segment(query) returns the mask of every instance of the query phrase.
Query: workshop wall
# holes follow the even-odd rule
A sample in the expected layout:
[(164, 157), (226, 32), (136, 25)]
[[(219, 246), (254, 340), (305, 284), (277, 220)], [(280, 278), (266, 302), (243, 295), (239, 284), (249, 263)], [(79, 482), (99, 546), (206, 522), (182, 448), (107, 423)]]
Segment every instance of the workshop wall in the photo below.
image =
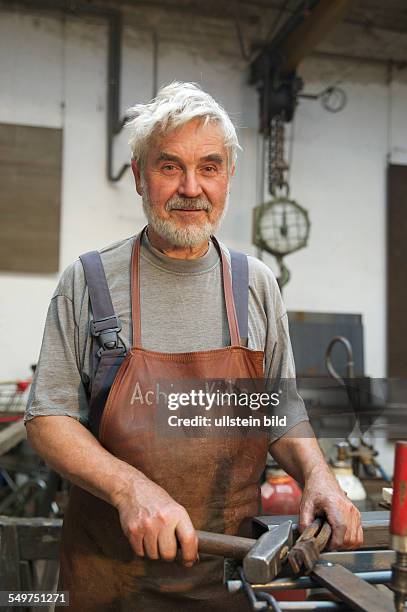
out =
[[(303, 100), (299, 106), (293, 134), (292, 196), (309, 210), (312, 224), (309, 247), (286, 259), (293, 276), (284, 294), (288, 309), (361, 313), (364, 319), (366, 372), (374, 377), (385, 375), (385, 178), (386, 156), (390, 147), (399, 164), (407, 160), (407, 151), (403, 148), (407, 127), (407, 86), (401, 73), (393, 74), (393, 85), (389, 89), (386, 67), (310, 59), (303, 64), (307, 92), (317, 92), (337, 79), (344, 78), (343, 86), (349, 101), (342, 113), (330, 114), (316, 101)], [(62, 209), (60, 247), (60, 272), (81, 253), (136, 233), (144, 223), (140, 200), (134, 190), (130, 172), (116, 185), (105, 179), (106, 121), (106, 26), (103, 21), (2, 9), (0, 13), (0, 122), (63, 128)], [(258, 111), (257, 92), (247, 85), (247, 63), (242, 59), (233, 25), (226, 21), (194, 17), (180, 19), (179, 14), (138, 9), (126, 14), (123, 50), (121, 111), (134, 103), (151, 99), (155, 87), (175, 79), (198, 81), (224, 105), (239, 127), (240, 140), (243, 148), (231, 189), (230, 211), (220, 235), (230, 246), (254, 253), (251, 243), (251, 209), (261, 199), (260, 140), (257, 133)], [(60, 275), (35, 275), (0, 273), (0, 333), (3, 359), (0, 364), (0, 380), (26, 376), (38, 355), (47, 305)], [(129, 158), (125, 134), (118, 136), (114, 155), (116, 171)], [(264, 260), (275, 270), (274, 262), (267, 255)], [(154, 53), (159, 61), (154, 75)]]

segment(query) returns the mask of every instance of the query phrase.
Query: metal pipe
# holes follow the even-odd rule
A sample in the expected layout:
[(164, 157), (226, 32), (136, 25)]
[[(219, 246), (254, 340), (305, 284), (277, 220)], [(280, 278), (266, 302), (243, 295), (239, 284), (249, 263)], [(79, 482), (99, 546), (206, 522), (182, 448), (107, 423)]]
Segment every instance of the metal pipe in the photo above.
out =
[[(301, 576), (298, 578), (293, 578), (289, 576), (286, 578), (277, 578), (271, 582), (267, 582), (266, 584), (252, 584), (251, 586), (254, 591), (275, 591), (299, 589), (305, 589), (320, 588), (320, 585), (318, 584), (308, 576)], [(383, 570), (385, 571), (373, 572), (355, 572), (355, 576), (364, 580), (370, 584), (387, 584), (391, 582), (391, 570)], [(227, 586), (229, 592), (234, 593), (242, 588), (242, 580), (228, 580)]]
[(326, 601), (316, 601), (296, 602), (292, 602), (289, 601), (285, 602), (279, 602), (281, 611), (312, 611), (316, 610), (321, 611), (330, 611), (332, 610), (341, 611), (350, 610), (345, 606), (334, 602)]
[(341, 343), (345, 347), (347, 358), (346, 366), (347, 372), (347, 378), (350, 379), (354, 378), (354, 363), (353, 350), (352, 346), (350, 342), (346, 337), (342, 336), (335, 336), (330, 342), (326, 350), (325, 358), (326, 366), (331, 376), (342, 384), (343, 384), (344, 386), (345, 382), (341, 376), (337, 372), (334, 367), (332, 363), (331, 353), (333, 348), (336, 343)]
[[(263, 584), (253, 584), (251, 585), (254, 591), (269, 591), (286, 590), (299, 589), (320, 588), (320, 585), (307, 576), (302, 576), (298, 578), (286, 577), (288, 578), (278, 578), (269, 583)], [(355, 572), (355, 575), (360, 578), (371, 584), (386, 584), (391, 582), (391, 576), (392, 572), (389, 570), (384, 571)], [(235, 589), (238, 585), (234, 585)]]
[(120, 11), (113, 9), (78, 3), (70, 0), (3, 0), (1, 5), (13, 7), (22, 6), (29, 10), (58, 11), (73, 16), (78, 15), (99, 17), (107, 20), (108, 25), (107, 86), (107, 155), (106, 174), (109, 181), (117, 183), (131, 164), (124, 164), (116, 175), (113, 171), (113, 149), (114, 137), (120, 132), (124, 125), (126, 117), (120, 118), (120, 85), (122, 20)]
[(122, 17), (119, 11), (114, 11), (108, 19), (108, 83), (107, 126), (107, 167), (106, 169), (108, 180), (114, 182), (119, 181), (123, 175), (130, 166), (128, 163), (122, 165), (118, 173), (114, 175), (113, 168), (113, 152), (114, 138), (122, 129), (126, 121), (126, 117), (120, 118), (120, 88), (121, 64)]
[[(263, 606), (267, 596), (271, 592), (283, 590), (304, 589), (320, 588), (320, 585), (307, 576), (302, 576), (298, 578), (278, 578), (267, 584), (251, 584), (246, 581), (244, 574), (241, 568), (237, 568), (241, 580), (227, 580), (227, 586), (229, 593), (233, 594), (239, 591), (243, 591), (249, 599), (250, 605), (253, 610), (263, 610)], [(281, 611), (290, 610), (348, 610), (349, 607), (340, 603), (336, 603), (329, 601), (319, 601), (291, 602), (277, 601), (277, 605)], [(391, 571), (378, 571), (374, 572), (359, 572), (354, 575), (372, 584), (389, 584), (391, 581)]]
[(153, 75), (152, 84), (153, 82), (152, 89), (152, 98), (156, 97), (158, 90), (158, 64), (159, 42), (158, 32), (154, 29), (152, 33), (153, 55)]

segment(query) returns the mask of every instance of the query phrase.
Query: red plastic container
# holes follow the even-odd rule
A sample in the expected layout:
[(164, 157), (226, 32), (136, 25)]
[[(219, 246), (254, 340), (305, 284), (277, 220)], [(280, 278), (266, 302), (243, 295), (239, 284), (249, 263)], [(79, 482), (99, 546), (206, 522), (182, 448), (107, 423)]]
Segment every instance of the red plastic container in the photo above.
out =
[(299, 510), (302, 493), (301, 489), (293, 478), (280, 469), (270, 468), (266, 474), (266, 480), (261, 487), (262, 505), (263, 514), (273, 514), (277, 515), (284, 514), (298, 514)]

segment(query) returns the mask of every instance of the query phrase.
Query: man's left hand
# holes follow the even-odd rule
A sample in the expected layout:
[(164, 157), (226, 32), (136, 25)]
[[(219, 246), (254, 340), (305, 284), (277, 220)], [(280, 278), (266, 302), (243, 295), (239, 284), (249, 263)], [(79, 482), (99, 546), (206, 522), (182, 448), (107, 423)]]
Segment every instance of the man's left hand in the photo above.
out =
[(316, 517), (325, 515), (332, 529), (332, 534), (329, 547), (330, 550), (347, 550), (359, 548), (363, 542), (363, 532), (361, 524), (361, 516), (359, 511), (347, 497), (340, 487), (335, 477), (326, 466), (316, 466), (310, 473), (305, 482), (300, 508), (300, 532), (311, 524)]

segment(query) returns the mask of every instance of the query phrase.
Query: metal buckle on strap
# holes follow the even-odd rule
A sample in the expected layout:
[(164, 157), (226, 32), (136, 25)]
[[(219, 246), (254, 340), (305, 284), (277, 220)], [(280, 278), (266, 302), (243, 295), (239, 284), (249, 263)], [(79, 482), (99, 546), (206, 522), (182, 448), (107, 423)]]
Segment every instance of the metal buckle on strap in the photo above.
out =
[(119, 333), (122, 328), (120, 321), (116, 315), (96, 320), (92, 320), (90, 324), (91, 328), (91, 332), (93, 336), (98, 338), (100, 348), (97, 354), (99, 357), (106, 350), (118, 349), (119, 345), (118, 331)]
[(96, 320), (93, 320), (90, 322), (92, 335), (98, 337), (101, 333), (106, 332), (120, 332), (122, 328), (120, 321), (116, 315), (111, 316)]

